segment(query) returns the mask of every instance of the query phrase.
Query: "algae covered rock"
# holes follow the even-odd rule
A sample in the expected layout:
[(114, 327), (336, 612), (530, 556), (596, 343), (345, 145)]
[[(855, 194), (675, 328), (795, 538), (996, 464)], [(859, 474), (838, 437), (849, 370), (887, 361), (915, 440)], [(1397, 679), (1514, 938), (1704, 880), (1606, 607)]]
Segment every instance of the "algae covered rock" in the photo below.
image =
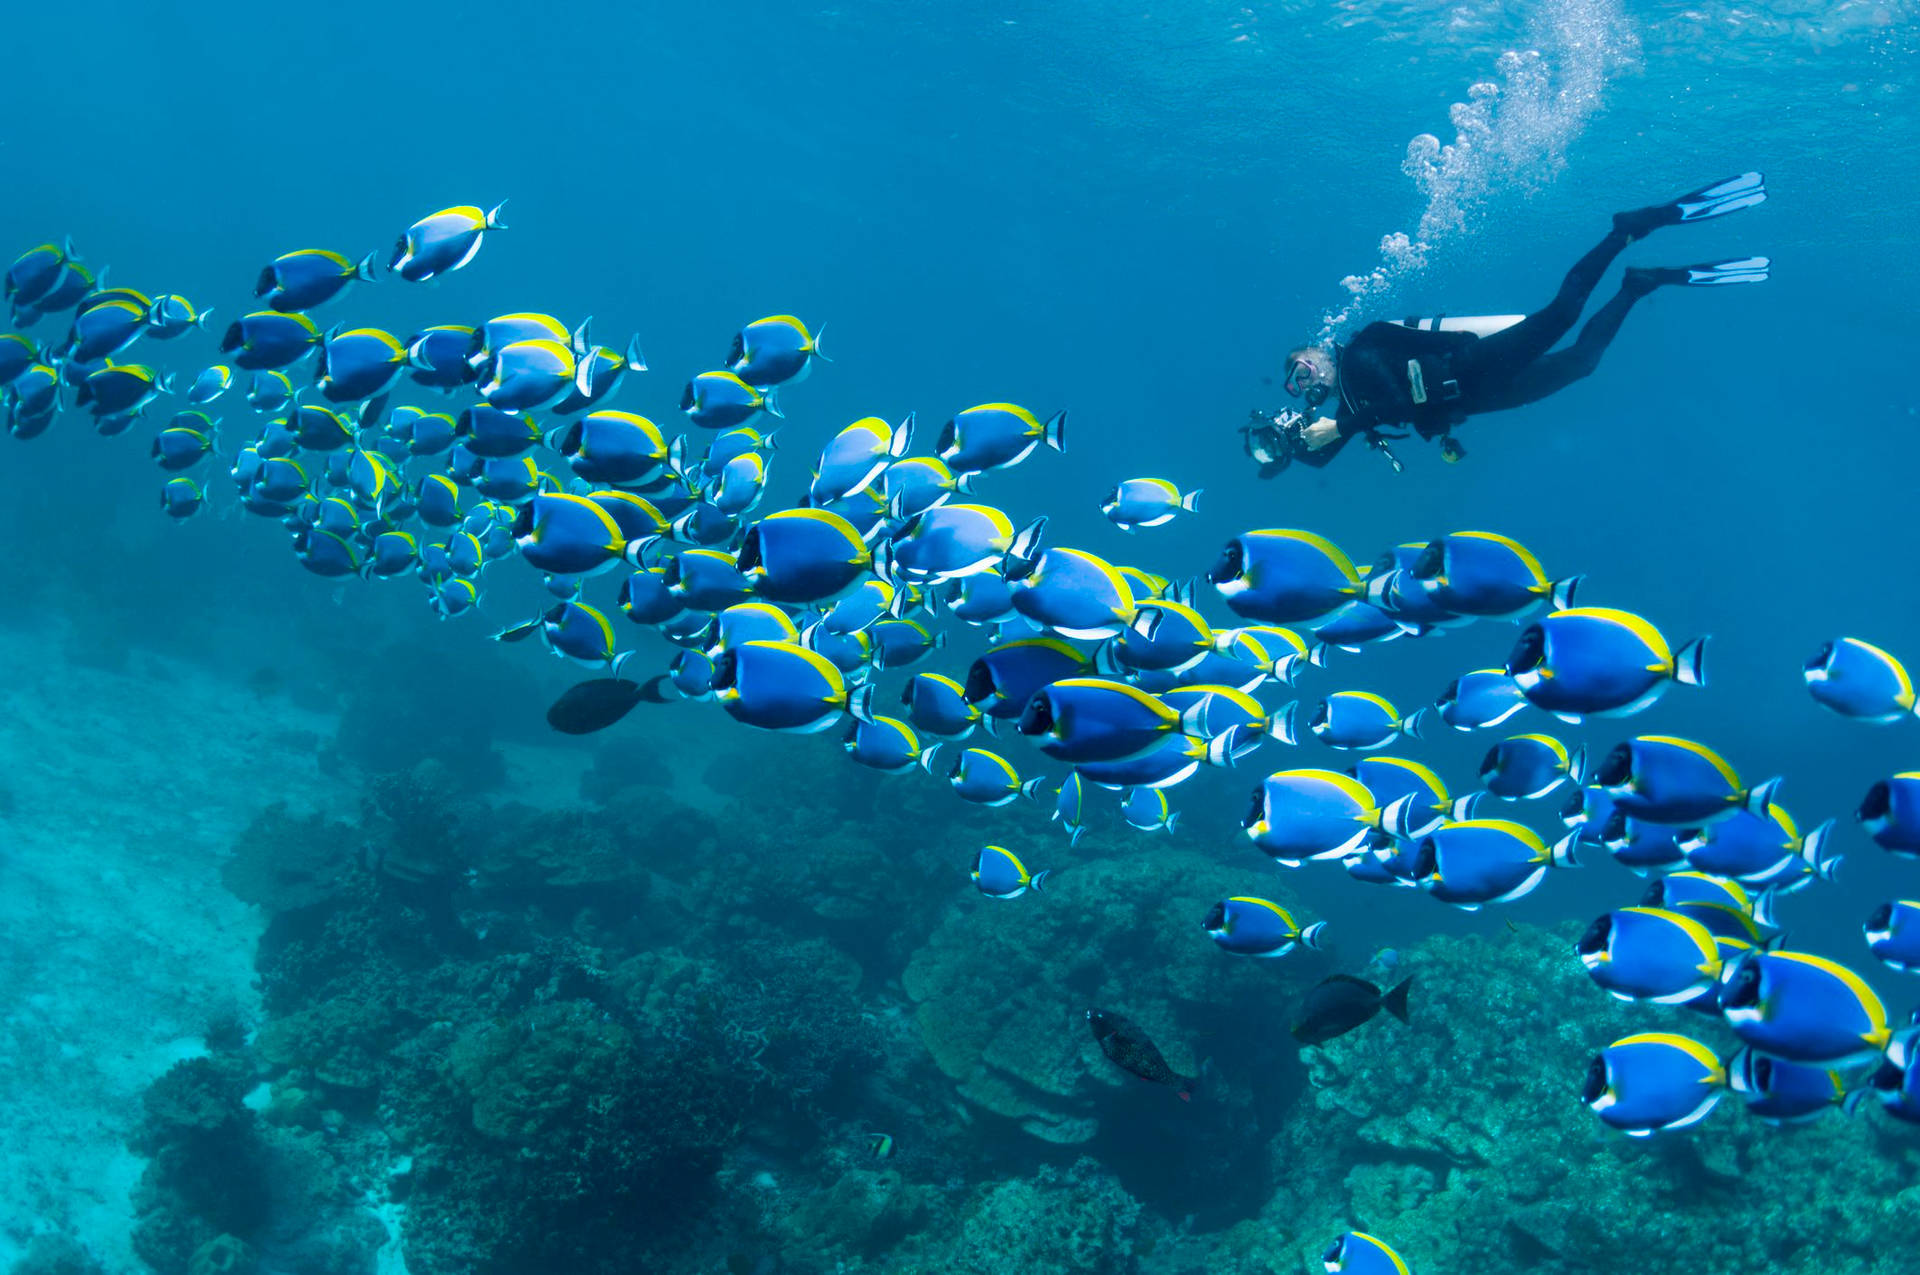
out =
[(1048, 1165), (1030, 1177), (997, 1182), (977, 1192), (938, 1268), (955, 1275), (1118, 1275), (1139, 1269), (1133, 1248), (1142, 1210), (1113, 1177), (1090, 1159), (1081, 1159), (1067, 1172)]
[(222, 866), (222, 883), (239, 898), (273, 912), (285, 912), (322, 903), (345, 892), (356, 869), (356, 859), (362, 839), (356, 827), (316, 814), (295, 817), (284, 802), (276, 802), (262, 810), (238, 839), (231, 858)]
[(1286, 962), (1237, 960), (1218, 951), (1200, 926), (1209, 906), (1222, 896), (1255, 891), (1284, 902), (1270, 873), (1232, 867), (1189, 850), (1160, 848), (1152, 855), (1105, 859), (1057, 868), (1046, 893), (1005, 901), (970, 895), (960, 901), (907, 966), (902, 983), (913, 1000), (922, 1042), (965, 1101), (1011, 1120), (1038, 1139), (1061, 1144), (1084, 1143), (1099, 1131), (1099, 1098), (1117, 1087), (1141, 1084), (1104, 1059), (1085, 1024), (1086, 1010), (1095, 1006), (1121, 1012), (1148, 1032), (1176, 1071), (1192, 1076), (1201, 1063), (1192, 1042), (1250, 1014), (1270, 1018), (1303, 977)]
[(1777, 1129), (1748, 1116), (1734, 1094), (1697, 1126), (1637, 1141), (1605, 1131), (1578, 1097), (1589, 1059), (1609, 1042), (1637, 1031), (1673, 1031), (1696, 1038), (1725, 1057), (1736, 1044), (1713, 1016), (1681, 1008), (1615, 1003), (1590, 982), (1571, 948), (1581, 926), (1568, 922), (1550, 930), (1523, 925), (1484, 936), (1432, 938), (1401, 951), (1415, 979), (1409, 1027), (1384, 1020), (1305, 1052), (1314, 1092), (1295, 1108), (1273, 1145), (1277, 1185), (1258, 1226), (1223, 1234), (1211, 1265), (1222, 1272), (1281, 1270), (1311, 1259), (1331, 1235), (1353, 1227), (1388, 1238), (1421, 1275), (1511, 1270), (1567, 1275), (1622, 1269), (1622, 1254), (1648, 1254), (1663, 1270), (1880, 1273), (1889, 1217), (1916, 1207), (1920, 1141), (1885, 1137), (1885, 1123), (1832, 1114), (1804, 1128)]
[(606, 1093), (633, 1043), (630, 1035), (586, 1001), (540, 1005), (504, 1021), (487, 1021), (470, 1026), (457, 1040), (448, 1059), (449, 1075), (472, 1102), (472, 1125), (482, 1136), (518, 1146), (534, 1146), (572, 1124), (581, 1122), (596, 1094)]

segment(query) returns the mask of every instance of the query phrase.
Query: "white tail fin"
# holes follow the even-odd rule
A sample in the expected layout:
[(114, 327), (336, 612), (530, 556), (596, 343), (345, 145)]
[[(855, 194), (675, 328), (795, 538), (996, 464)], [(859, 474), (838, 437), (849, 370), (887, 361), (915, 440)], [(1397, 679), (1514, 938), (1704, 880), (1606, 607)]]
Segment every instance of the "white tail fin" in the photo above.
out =
[(775, 390), (770, 388), (762, 394), (762, 410), (777, 418), (784, 419), (784, 413), (779, 404)]
[(1298, 940), (1304, 946), (1317, 950), (1321, 950), (1323, 946), (1320, 938), (1326, 927), (1326, 922), (1316, 922), (1299, 931)]
[(377, 277), (375, 263), (378, 252), (368, 254), (359, 261), (354, 268), (354, 275), (361, 280), (371, 281)]
[(1428, 726), (1432, 716), (1433, 710), (1429, 708), (1422, 708), (1403, 720), (1401, 724), (1402, 733), (1414, 739), (1425, 739)]
[(1550, 849), (1549, 858), (1552, 865), (1556, 867), (1579, 867), (1578, 849), (1580, 844), (1578, 832), (1570, 832), (1553, 844)]
[(1568, 776), (1576, 786), (1584, 784), (1588, 761), (1588, 749), (1583, 743), (1571, 755), (1568, 766)]
[(1197, 512), (1199, 501), (1204, 489), (1194, 489), (1183, 496), (1180, 501), (1181, 508), (1189, 512)]
[(1044, 439), (1047, 445), (1054, 450), (1064, 453), (1066, 449), (1067, 412), (1063, 409), (1057, 412), (1044, 423)]
[(1782, 781), (1781, 777), (1777, 776), (1756, 785), (1745, 794), (1742, 804), (1747, 811), (1763, 818), (1767, 817), (1774, 797)]
[(1297, 744), (1296, 723), (1300, 704), (1296, 701), (1287, 704), (1270, 716), (1267, 723), (1267, 734), (1289, 745)]
[(485, 212), (484, 217), (485, 228), (495, 230), (507, 230), (508, 226), (503, 219), (503, 211), (508, 201), (504, 199)]
[(886, 454), (894, 458), (904, 457), (910, 452), (915, 426), (916, 414), (910, 411), (900, 424), (893, 429)]
[(921, 768), (929, 774), (937, 774), (934, 765), (935, 759), (941, 748), (941, 744), (934, 744), (922, 750), (919, 755), (918, 761)]
[(1046, 781), (1043, 776), (1037, 776), (1022, 783), (1019, 787), (1020, 795), (1029, 799), (1037, 799), (1040, 792)]
[(1574, 605), (1574, 599), (1585, 578), (1584, 574), (1577, 574), (1552, 583), (1549, 590), (1549, 598), (1552, 609), (1557, 611), (1568, 609)]
[(1706, 683), (1706, 649), (1709, 638), (1704, 636), (1684, 645), (1675, 656), (1674, 680), (1684, 685), (1704, 687)]

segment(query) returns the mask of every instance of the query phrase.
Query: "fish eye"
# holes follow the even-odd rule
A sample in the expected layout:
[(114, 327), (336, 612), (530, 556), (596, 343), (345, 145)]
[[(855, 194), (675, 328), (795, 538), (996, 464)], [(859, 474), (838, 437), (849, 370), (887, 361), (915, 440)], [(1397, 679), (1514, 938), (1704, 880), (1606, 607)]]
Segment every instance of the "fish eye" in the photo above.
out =
[(1265, 811), (1265, 790), (1263, 784), (1254, 786), (1250, 807), (1243, 820), (1243, 828), (1251, 828), (1258, 824), (1264, 817)]
[(1412, 568), (1412, 575), (1417, 579), (1425, 580), (1435, 578), (1442, 574), (1444, 569), (1446, 547), (1444, 541), (1433, 541), (1425, 546), (1416, 559)]
[(1223, 929), (1226, 915), (1225, 901), (1217, 901), (1211, 908), (1202, 923), (1203, 928), (1211, 932)]
[(1346, 1241), (1346, 1236), (1342, 1234), (1329, 1243), (1322, 1255), (1322, 1261), (1331, 1269), (1338, 1269), (1338, 1265), (1344, 1261), (1344, 1252)]
[(993, 674), (984, 658), (975, 660), (970, 667), (965, 684), (964, 693), (966, 700), (970, 703), (978, 703), (992, 697), (995, 691)]
[(1622, 785), (1631, 779), (1633, 771), (1631, 744), (1623, 742), (1612, 749), (1603, 760), (1592, 781), (1595, 785), (1604, 788)]
[(1435, 838), (1429, 836), (1419, 842), (1413, 861), (1412, 875), (1417, 879), (1423, 879), (1433, 875), (1437, 867), (1437, 843)]
[(1216, 584), (1224, 583), (1238, 577), (1241, 573), (1244, 560), (1244, 549), (1240, 539), (1228, 541), (1209, 574), (1209, 580)]
[(1600, 831), (1599, 838), (1604, 845), (1629, 840), (1629, 832), (1627, 824), (1627, 815), (1617, 808), (1610, 811)]
[(1858, 807), (1856, 814), (1857, 819), (1862, 822), (1884, 819), (1890, 813), (1891, 803), (1891, 786), (1888, 780), (1880, 780), (1872, 785)]
[(1722, 1006), (1729, 1009), (1739, 1009), (1753, 1006), (1758, 1003), (1761, 979), (1761, 971), (1757, 962), (1749, 955), (1736, 966), (1735, 973), (1727, 991), (1722, 998)]
[(1044, 690), (1034, 694), (1023, 711), (1018, 724), (1019, 733), (1030, 735), (1046, 734), (1052, 727), (1054, 721), (1049, 700)]
[(1480, 768), (1479, 773), (1483, 778), (1495, 771), (1498, 767), (1499, 763), (1500, 746), (1496, 745), (1489, 748), (1483, 758)]
[(1509, 656), (1506, 665), (1506, 671), (1510, 676), (1530, 672), (1544, 665), (1545, 632), (1541, 625), (1533, 624), (1523, 630)]
[(1576, 945), (1576, 951), (1583, 956), (1600, 953), (1606, 949), (1613, 925), (1612, 914), (1608, 913), (1597, 918), (1588, 928)]
[(1873, 912), (1866, 922), (1866, 929), (1875, 931), (1887, 929), (1892, 919), (1892, 905), (1888, 903), (1882, 903)]
[(1443, 707), (1457, 702), (1459, 697), (1459, 678), (1449, 681), (1435, 703)]
[(1822, 670), (1834, 653), (1834, 643), (1829, 641), (1822, 644), (1818, 650), (1805, 661), (1804, 667), (1808, 672)]
[(1607, 1088), (1608, 1072), (1607, 1062), (1603, 1055), (1595, 1055), (1589, 1063), (1581, 1095), (1582, 1101), (1591, 1106), (1605, 1094)]
[(746, 573), (761, 564), (761, 529), (757, 524), (747, 530), (736, 559), (736, 569)]
[(1562, 821), (1569, 824), (1584, 819), (1586, 815), (1586, 789), (1576, 789), (1563, 805), (1560, 814)]

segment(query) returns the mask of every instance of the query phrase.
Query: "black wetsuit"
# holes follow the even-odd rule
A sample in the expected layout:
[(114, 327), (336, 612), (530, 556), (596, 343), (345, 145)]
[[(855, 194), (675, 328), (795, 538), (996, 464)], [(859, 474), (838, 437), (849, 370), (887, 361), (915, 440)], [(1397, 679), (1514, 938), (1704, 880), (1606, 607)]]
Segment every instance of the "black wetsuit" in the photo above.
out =
[(1483, 337), (1468, 332), (1428, 331), (1386, 322), (1370, 323), (1338, 351), (1340, 441), (1295, 457), (1313, 467), (1323, 466), (1350, 438), (1384, 427), (1411, 426), (1425, 438), (1441, 437), (1470, 415), (1512, 408), (1537, 401), (1592, 373), (1634, 302), (1652, 288), (1629, 277), (1623, 288), (1586, 323), (1575, 342), (1563, 350), (1548, 352), (1574, 325), (1603, 274), (1632, 238), (1617, 228), (1572, 267), (1551, 303), (1504, 330)]

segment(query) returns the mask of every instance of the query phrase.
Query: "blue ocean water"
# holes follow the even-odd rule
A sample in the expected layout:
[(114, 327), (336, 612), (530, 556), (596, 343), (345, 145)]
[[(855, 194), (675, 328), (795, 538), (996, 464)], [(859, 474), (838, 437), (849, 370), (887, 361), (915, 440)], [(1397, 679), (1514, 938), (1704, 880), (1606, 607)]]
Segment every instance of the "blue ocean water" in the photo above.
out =
[[(1693, 735), (1720, 747), (1748, 780), (1775, 774), (1803, 826), (1837, 815), (1841, 881), (1784, 903), (1792, 944), (1850, 962), (1904, 1015), (1913, 992), (1861, 948), (1860, 919), (1912, 879), (1855, 828), (1849, 814), (1870, 781), (1913, 765), (1916, 728), (1845, 723), (1807, 699), (1799, 664), (1825, 638), (1850, 633), (1911, 655), (1915, 610), (1906, 562), (1917, 396), (1907, 381), (1914, 266), (1915, 16), (1909, 4), (1275, 3), (663, 6), (410, 12), (350, 0), (308, 13), (235, 5), (95, 9), (84, 31), (51, 6), (9, 14), (13, 62), (1, 246), (70, 237), (116, 284), (182, 292), (217, 309), (215, 330), (164, 347), (182, 371), (213, 360), (216, 329), (245, 310), (260, 263), (298, 246), (366, 253), (433, 207), (510, 198), (508, 222), (469, 269), (426, 289), (381, 281), (322, 313), (398, 331), (530, 308), (641, 336), (653, 372), (624, 389), (619, 405), (672, 423), (680, 387), (749, 318), (788, 311), (824, 327), (829, 363), (791, 393), (769, 499), (791, 504), (819, 445), (846, 420), (919, 412), (923, 431), (969, 403), (1002, 399), (1072, 412), (1066, 455), (1042, 453), (982, 486), (1016, 521), (1047, 513), (1050, 537), (1176, 577), (1205, 571), (1226, 537), (1257, 526), (1310, 527), (1366, 562), (1385, 547), (1472, 526), (1514, 535), (1557, 573), (1586, 572), (1590, 599), (1642, 611), (1677, 640), (1712, 633), (1710, 687), (1676, 691), (1639, 719), (1566, 732), (1600, 750), (1633, 731)], [(0, 483), (0, 609), (17, 674), (0, 819), (22, 846), (29, 820), (72, 803), (27, 761), (83, 711), (92, 784), (176, 816), (211, 801), (206, 771), (162, 781), (174, 724), (243, 755), (405, 686), (405, 728), (457, 760), (463, 734), (512, 753), (513, 768), (459, 797), (470, 823), (491, 801), (567, 805), (580, 772), (601, 767), (726, 812), (713, 838), (763, 836), (791, 819), (750, 799), (768, 770), (817, 787), (851, 830), (888, 823), (899, 789), (847, 777), (830, 738), (761, 738), (700, 705), (647, 706), (609, 737), (556, 744), (540, 713), (577, 675), (553, 660), (483, 640), (542, 602), (532, 578), (491, 582), (480, 617), (441, 623), (411, 586), (323, 582), (298, 569), (273, 525), (216, 510), (176, 527), (159, 515), (145, 432), (99, 439), (76, 412), (42, 439), (12, 444)], [(1518, 312), (1542, 303), (1616, 212), (1752, 167), (1765, 170), (1772, 199), (1740, 217), (1660, 232), (1626, 260), (1666, 265), (1762, 252), (1775, 264), (1764, 288), (1662, 292), (1639, 305), (1595, 376), (1542, 404), (1471, 422), (1458, 466), (1410, 440), (1402, 475), (1354, 447), (1327, 469), (1256, 479), (1235, 433), (1249, 408), (1278, 406), (1284, 350), (1379, 315)], [(1413, 891), (1367, 890), (1334, 869), (1287, 876), (1289, 897), (1335, 932), (1345, 966), (1446, 933), (1501, 939), (1505, 922), (1583, 921), (1638, 894), (1639, 883), (1604, 862), (1561, 876), (1502, 913), (1452, 914)], [(1411, 709), (1461, 670), (1499, 663), (1512, 632), (1485, 625), (1335, 661), (1303, 694), (1361, 685)], [(360, 798), (301, 770), (221, 774), (219, 816), (165, 830), (215, 865), (247, 813), (277, 799), (350, 817)], [(1203, 775), (1178, 792), (1180, 837), (1117, 843), (1135, 856), (1176, 844), (1244, 867), (1244, 772)], [(1134, 473), (1206, 489), (1199, 514), (1129, 538), (1100, 517), (1100, 495)], [(113, 935), (113, 911), (74, 917), (31, 905), (9, 914), (22, 994), (41, 994), (64, 934)], [(895, 985), (949, 903), (903, 882), (912, 905), (885, 942), (838, 936), (874, 988)], [(1, 1253), (27, 1253), (33, 1235), (81, 1232), (55, 1174), (17, 1163)], [(943, 1149), (942, 1171), (973, 1183), (1041, 1172), (1046, 1153), (1015, 1134)], [(163, 874), (171, 855), (132, 852), (108, 825), (71, 846), (71, 873)], [(167, 660), (195, 708), (117, 694), (89, 669), (140, 677)], [(959, 832), (1055, 848), (1025, 805), (959, 821)], [(1449, 775), (1471, 775), (1486, 740), (1461, 736), (1420, 753)], [(119, 1271), (132, 1251), (103, 1224), (80, 1238)], [(138, 1091), (87, 1116), (111, 1131), (132, 1122)], [(111, 997), (111, 970), (57, 995)], [(961, 633), (943, 665), (964, 667), (981, 638)], [(671, 648), (647, 637), (642, 662), (663, 665)], [(949, 817), (937, 789), (914, 810)]]

